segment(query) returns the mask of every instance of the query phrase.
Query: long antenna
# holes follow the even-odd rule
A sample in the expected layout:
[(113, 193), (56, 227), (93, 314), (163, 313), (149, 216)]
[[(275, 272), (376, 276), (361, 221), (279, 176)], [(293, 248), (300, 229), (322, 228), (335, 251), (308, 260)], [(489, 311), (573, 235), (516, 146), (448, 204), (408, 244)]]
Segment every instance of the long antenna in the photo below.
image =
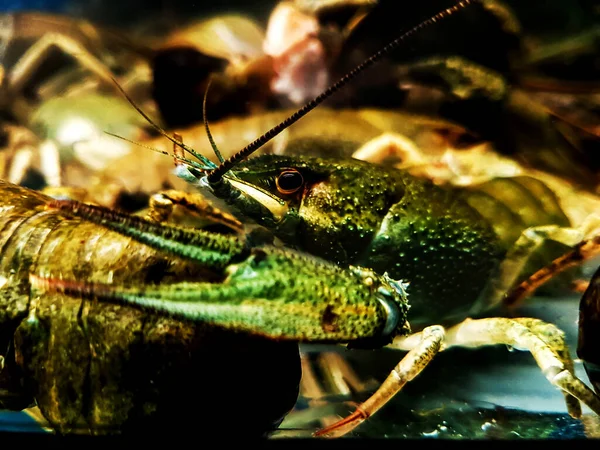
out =
[(455, 5), (438, 13), (415, 26), (400, 36), (389, 43), (380, 50), (360, 64), (328, 88), (322, 93), (279, 124), (274, 127), (225, 161), (206, 176), (209, 184), (218, 183), (222, 178), (232, 167), (268, 142), (288, 127), (296, 122), (352, 80), (358, 75), (395, 49), (408, 38), (417, 32), (424, 28), (448, 17), (472, 4), (483, 0), (462, 0)]
[(224, 163), (224, 159), (215, 142), (210, 129), (208, 121), (207, 112), (207, 101), (209, 89), (212, 82), (212, 76), (209, 76), (208, 82), (206, 87), (204, 96), (203, 101), (203, 119), (206, 133), (213, 151), (218, 159), (220, 164)]
[(213, 168), (216, 166), (212, 161), (200, 154), (190, 147), (176, 140), (167, 133), (150, 118), (133, 100), (126, 92), (117, 81), (116, 79), (112, 78), (112, 80), (118, 89), (125, 98), (140, 115), (157, 131), (173, 143), (173, 144), (178, 146), (196, 158), (208, 167)]

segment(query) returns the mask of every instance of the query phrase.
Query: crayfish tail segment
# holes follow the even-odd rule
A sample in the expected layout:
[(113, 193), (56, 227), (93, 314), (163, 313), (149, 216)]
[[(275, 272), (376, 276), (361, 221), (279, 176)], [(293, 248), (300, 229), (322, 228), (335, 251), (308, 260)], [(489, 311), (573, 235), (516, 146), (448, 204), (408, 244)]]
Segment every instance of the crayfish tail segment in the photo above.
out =
[(359, 406), (353, 414), (315, 433), (316, 437), (340, 437), (350, 432), (375, 413), (389, 401), (397, 393), (403, 388), (405, 384), (415, 378), (431, 361), (440, 350), (443, 342), (445, 333), (443, 327), (435, 325), (426, 328), (419, 334), (420, 338), (416, 346), (409, 351), (372, 396)]
[(123, 213), (104, 207), (72, 201), (55, 200), (48, 203), (47, 209), (58, 209), (72, 216), (81, 218), (87, 221), (98, 224), (124, 235), (158, 250), (169, 252), (175, 255), (197, 261), (212, 266), (222, 267), (232, 262), (236, 257), (245, 255), (247, 250), (244, 242), (232, 237), (210, 233), (190, 228), (186, 228), (163, 224), (157, 224), (142, 218)]

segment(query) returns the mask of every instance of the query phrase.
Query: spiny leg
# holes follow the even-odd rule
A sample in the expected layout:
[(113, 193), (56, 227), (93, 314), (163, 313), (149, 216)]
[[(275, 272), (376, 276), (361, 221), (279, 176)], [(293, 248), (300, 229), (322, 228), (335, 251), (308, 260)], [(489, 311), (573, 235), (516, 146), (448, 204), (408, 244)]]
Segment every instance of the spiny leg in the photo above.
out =
[(58, 48), (68, 55), (77, 60), (79, 64), (93, 72), (108, 84), (112, 83), (113, 75), (99, 59), (88, 51), (85, 47), (70, 37), (57, 33), (47, 33), (32, 45), (18, 61), (7, 76), (8, 88), (12, 93), (20, 92), (53, 48)]
[[(446, 349), (452, 346), (473, 347), (502, 344), (518, 349), (529, 351), (550, 382), (563, 391), (567, 405), (567, 410), (572, 417), (577, 418), (581, 416), (580, 400), (596, 412), (600, 411), (600, 399), (582, 382), (574, 374), (574, 364), (564, 340), (564, 333), (555, 326), (538, 319), (528, 318), (489, 318), (477, 320), (468, 319), (446, 331), (446, 339), (442, 348)], [(418, 333), (395, 341), (390, 347), (401, 349), (410, 348), (419, 337)]]
[(418, 333), (396, 339), (390, 347), (403, 350), (410, 350), (377, 391), (350, 416), (316, 433), (317, 436), (337, 437), (342, 436), (355, 428), (389, 401), (406, 383), (414, 378), (431, 360), (436, 353), (452, 346), (473, 347), (502, 344), (515, 348), (527, 350), (531, 353), (547, 379), (564, 393), (569, 414), (578, 419), (581, 415), (580, 400), (596, 413), (600, 415), (600, 398), (580, 380), (574, 374), (574, 366), (565, 343), (563, 332), (553, 325), (534, 318), (489, 318), (476, 320), (468, 319), (446, 331), (440, 326), (429, 327)]
[[(522, 323), (543, 340), (546, 342), (564, 364), (566, 369), (569, 373), (574, 375), (575, 371), (574, 363), (564, 338), (564, 333), (554, 325), (537, 319), (527, 318), (515, 318), (516, 321)], [(581, 407), (578, 398), (563, 390), (563, 394), (567, 405), (567, 409), (573, 417), (581, 418)]]
[(562, 390), (565, 396), (568, 412), (574, 419), (581, 416), (580, 400), (596, 413), (600, 415), (600, 398), (574, 375), (574, 364), (564, 340), (564, 333), (555, 326), (538, 319), (528, 318), (487, 318), (476, 320), (468, 319), (448, 330), (445, 348), (452, 346), (473, 347), (502, 344), (518, 349), (529, 351), (548, 380), (556, 387)]
[(548, 265), (540, 269), (508, 293), (503, 301), (504, 305), (511, 307), (515, 307), (526, 298), (532, 295), (534, 291), (559, 273), (569, 268), (580, 265), (585, 261), (590, 259), (600, 253), (600, 236), (596, 236), (590, 239), (585, 240), (576, 245), (572, 250), (557, 258)]
[[(589, 259), (597, 253), (600, 247), (591, 240), (586, 240), (586, 236), (600, 235), (596, 230), (600, 229), (598, 216), (592, 214), (580, 227), (574, 228), (552, 225), (533, 226), (523, 230), (506, 255), (500, 265), (497, 273), (486, 287), (486, 291), (480, 298), (480, 304), (474, 305), (472, 311), (485, 311), (492, 305), (501, 304), (511, 310), (520, 301), (530, 295), (545, 282), (549, 280), (556, 274), (583, 261), (576, 257), (574, 261), (569, 259), (580, 251), (579, 247), (588, 243), (592, 243), (590, 248), (582, 248), (585, 252), (584, 259)], [(527, 272), (527, 265), (543, 252), (547, 242), (553, 242), (563, 248), (563, 254), (555, 261), (539, 270), (519, 285), (524, 276), (528, 276), (532, 272)]]
[(216, 207), (202, 195), (197, 193), (190, 193), (174, 190), (167, 190), (150, 196), (149, 209), (145, 219), (155, 222), (160, 223), (168, 221), (172, 214), (175, 206), (179, 206), (184, 208), (189, 211), (209, 220), (214, 223), (220, 223), (240, 234), (243, 230), (243, 224), (232, 215), (227, 213)]
[(421, 332), (413, 347), (393, 370), (375, 393), (358, 407), (354, 413), (332, 425), (316, 432), (314, 436), (333, 437), (343, 436), (351, 431), (375, 413), (389, 401), (396, 393), (400, 391), (407, 382), (415, 378), (430, 362), (439, 351), (444, 340), (444, 329), (440, 326), (432, 326), (426, 328)]

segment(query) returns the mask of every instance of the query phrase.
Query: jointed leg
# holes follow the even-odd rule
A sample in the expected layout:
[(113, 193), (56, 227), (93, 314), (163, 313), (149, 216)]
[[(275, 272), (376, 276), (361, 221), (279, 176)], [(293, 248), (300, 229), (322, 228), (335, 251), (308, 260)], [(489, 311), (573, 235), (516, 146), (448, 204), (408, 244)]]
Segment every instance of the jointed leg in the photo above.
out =
[(32, 45), (5, 76), (4, 87), (12, 103), (11, 111), (23, 124), (28, 122), (33, 107), (20, 93), (53, 49), (57, 48), (73, 58), (80, 64), (95, 74), (105, 83), (112, 84), (113, 74), (100, 60), (74, 39), (59, 33), (47, 33)]
[(6, 179), (13, 183), (18, 184), (24, 179), (28, 169), (33, 165), (34, 157), (36, 151), (39, 155), (40, 163), (39, 167), (42, 174), (47, 185), (51, 187), (57, 187), (61, 185), (60, 155), (56, 144), (49, 140), (43, 142), (35, 145), (31, 141), (19, 143), (16, 146), (10, 162)]
[(585, 261), (599, 254), (600, 252), (600, 235), (587, 240), (582, 241), (571, 250), (553, 261), (548, 265), (542, 268), (521, 283), (508, 294), (503, 302), (507, 306), (515, 306), (527, 297), (531, 295), (537, 289), (552, 278), (557, 274), (567, 269), (581, 264)]
[(392, 371), (376, 392), (362, 404), (358, 406), (355, 412), (346, 418), (317, 432), (315, 436), (337, 437), (346, 434), (355, 428), (376, 412), (390, 400), (409, 381), (415, 378), (429, 363), (440, 350), (444, 337), (444, 329), (440, 326), (431, 326), (421, 331), (419, 341)]
[(112, 84), (113, 75), (100, 60), (79, 43), (73, 39), (65, 35), (57, 33), (47, 33), (32, 45), (13, 67), (8, 76), (8, 89), (13, 93), (21, 90), (44, 60), (53, 48), (58, 48), (68, 55), (77, 60), (82, 66), (87, 68), (98, 76), (108, 84)]
[(376, 383), (376, 388), (379, 384), (373, 379), (365, 381), (361, 380), (354, 370), (344, 357), (344, 356), (337, 352), (332, 351), (330, 352), (324, 352), (318, 355), (318, 364), (324, 374), (324, 377), (328, 379), (330, 384), (333, 388), (336, 395), (349, 395), (353, 392), (364, 392), (373, 388), (372, 383)]
[(222, 224), (239, 233), (243, 231), (243, 224), (233, 216), (217, 208), (202, 195), (197, 193), (190, 193), (174, 190), (167, 190), (151, 196), (149, 204), (149, 210), (146, 216), (147, 219), (159, 223), (167, 221), (170, 218), (175, 206), (180, 206), (191, 212), (196, 214), (213, 222)]
[[(302, 378), (300, 388), (301, 395), (308, 400), (309, 406), (312, 408), (318, 408), (326, 403), (326, 393), (315, 371), (312, 363), (306, 354), (301, 354)], [(337, 417), (334, 415), (319, 416), (319, 422), (321, 426), (327, 426), (331, 425), (337, 421)]]
[(316, 433), (317, 436), (342, 436), (355, 428), (384, 405), (409, 381), (419, 374), (437, 353), (452, 346), (473, 347), (502, 344), (530, 352), (546, 377), (553, 385), (562, 390), (565, 396), (569, 414), (578, 419), (581, 415), (580, 400), (600, 416), (600, 398), (580, 380), (574, 374), (574, 366), (565, 343), (563, 333), (553, 325), (537, 319), (527, 318), (512, 319), (506, 318), (489, 318), (477, 320), (468, 319), (446, 331), (440, 326), (429, 327), (418, 333), (397, 339), (390, 347), (410, 351), (386, 379), (381, 387), (350, 416)]
[(61, 173), (60, 154), (56, 143), (51, 140), (46, 140), (40, 144), (39, 148), (40, 160), (40, 169), (48, 186), (56, 187), (61, 186)]
[(477, 347), (488, 345), (504, 344), (517, 349), (526, 350), (530, 352), (546, 377), (552, 384), (562, 390), (565, 396), (568, 412), (573, 417), (578, 419), (581, 415), (581, 410), (578, 399), (588, 405), (591, 409), (600, 414), (600, 399), (582, 382), (574, 374), (574, 365), (564, 340), (564, 333), (554, 326), (538, 319), (526, 318), (490, 318), (477, 320), (467, 320), (448, 330), (446, 348), (452, 346)]
[[(473, 311), (481, 311), (487, 309), (490, 305), (501, 304), (511, 309), (515, 307), (519, 302), (532, 295), (534, 291), (557, 274), (568, 268), (578, 265), (600, 253), (600, 235), (597, 230), (600, 230), (600, 218), (594, 214), (589, 217), (579, 228), (573, 228), (550, 225), (530, 227), (524, 230), (508, 252), (500, 265), (499, 269), (492, 282), (488, 284), (486, 292), (481, 296), (481, 304), (473, 306)], [(518, 284), (527, 274), (527, 264), (535, 259), (545, 247), (547, 242), (554, 242), (553, 247), (562, 246), (564, 253), (549, 264), (540, 269), (524, 281)]]
[[(376, 380), (371, 378), (363, 382), (340, 352), (332, 351), (327, 351), (317, 355), (316, 361), (311, 360), (306, 353), (301, 355), (302, 367), (302, 379), (300, 387), (301, 396), (308, 400), (310, 408), (318, 408), (328, 404), (327, 397), (331, 395), (338, 397), (348, 397), (354, 392), (365, 392), (375, 390), (379, 384)], [(319, 415), (320, 426), (326, 427), (338, 421), (338, 416), (332, 415)], [(345, 403), (356, 406), (355, 402), (349, 401)], [(318, 367), (318, 376), (314, 366)]]

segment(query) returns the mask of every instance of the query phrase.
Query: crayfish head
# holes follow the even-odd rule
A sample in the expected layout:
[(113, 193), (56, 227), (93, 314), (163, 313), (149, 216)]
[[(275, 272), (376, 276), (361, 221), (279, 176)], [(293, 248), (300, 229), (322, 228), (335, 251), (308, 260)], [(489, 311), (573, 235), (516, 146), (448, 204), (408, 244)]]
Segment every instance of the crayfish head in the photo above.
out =
[(216, 196), (225, 200), (244, 216), (257, 222), (288, 244), (342, 265), (354, 263), (359, 255), (369, 244), (391, 206), (403, 196), (403, 184), (398, 182), (390, 171), (356, 160), (330, 160), (322, 158), (272, 155), (262, 155), (239, 164), (231, 177), (227, 179), (230, 188), (235, 189), (237, 195), (233, 196), (213, 190)]

